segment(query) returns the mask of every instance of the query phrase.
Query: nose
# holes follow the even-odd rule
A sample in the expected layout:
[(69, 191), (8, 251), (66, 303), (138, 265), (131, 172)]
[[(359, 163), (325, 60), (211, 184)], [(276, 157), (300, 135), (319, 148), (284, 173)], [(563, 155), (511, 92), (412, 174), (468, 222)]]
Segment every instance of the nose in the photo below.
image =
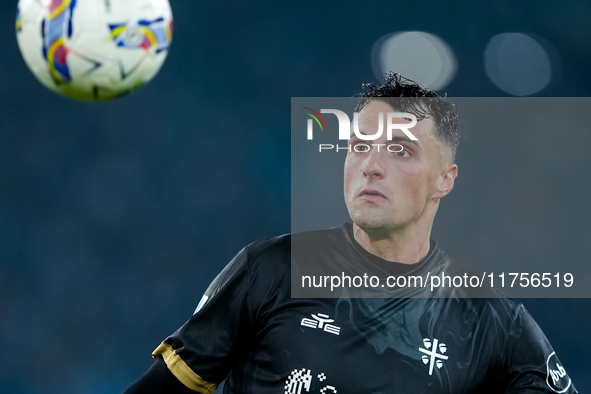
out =
[(383, 158), (383, 152), (374, 146), (375, 147), (371, 147), (370, 151), (366, 153), (367, 157), (364, 161), (362, 168), (363, 175), (367, 178), (383, 179), (386, 175), (385, 168), (382, 162)]

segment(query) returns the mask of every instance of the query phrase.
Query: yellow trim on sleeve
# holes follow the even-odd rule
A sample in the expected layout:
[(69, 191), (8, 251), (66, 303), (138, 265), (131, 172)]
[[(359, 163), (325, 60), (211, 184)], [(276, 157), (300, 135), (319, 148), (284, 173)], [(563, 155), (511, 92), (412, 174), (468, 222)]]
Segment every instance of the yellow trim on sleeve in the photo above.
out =
[(154, 351), (151, 355), (155, 358), (162, 357), (171, 372), (187, 387), (192, 390), (202, 394), (213, 394), (217, 388), (216, 384), (207, 381), (202, 378), (188, 366), (169, 344), (162, 342)]

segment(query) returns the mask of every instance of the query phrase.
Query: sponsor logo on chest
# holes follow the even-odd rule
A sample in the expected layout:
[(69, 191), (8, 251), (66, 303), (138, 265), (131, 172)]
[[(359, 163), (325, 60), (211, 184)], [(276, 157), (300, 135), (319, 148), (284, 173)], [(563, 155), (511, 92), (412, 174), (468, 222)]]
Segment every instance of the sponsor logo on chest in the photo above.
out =
[(311, 314), (311, 318), (303, 318), (300, 324), (301, 326), (308, 327), (314, 329), (319, 329), (332, 334), (336, 335), (340, 334), (341, 327), (331, 324), (335, 321), (329, 317), (329, 315), (319, 313), (317, 314)]

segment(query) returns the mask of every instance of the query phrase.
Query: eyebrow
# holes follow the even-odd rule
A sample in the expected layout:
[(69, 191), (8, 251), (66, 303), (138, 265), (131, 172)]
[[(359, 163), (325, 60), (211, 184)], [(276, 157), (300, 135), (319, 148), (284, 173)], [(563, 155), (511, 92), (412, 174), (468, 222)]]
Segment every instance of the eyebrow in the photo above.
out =
[(409, 138), (405, 136), (393, 136), (391, 140), (389, 141), (394, 142), (404, 142), (411, 143), (415, 145), (420, 148), (421, 146), (416, 140), (412, 140)]
[[(409, 138), (405, 136), (392, 136), (392, 140), (388, 140), (390, 144), (391, 143), (395, 143), (404, 142), (410, 143), (415, 145), (419, 148), (421, 148), (421, 145), (416, 141)], [(351, 133), (350, 139), (353, 138), (357, 138), (355, 134), (356, 133)], [(369, 135), (368, 134), (361, 132), (361, 134), (365, 135)]]

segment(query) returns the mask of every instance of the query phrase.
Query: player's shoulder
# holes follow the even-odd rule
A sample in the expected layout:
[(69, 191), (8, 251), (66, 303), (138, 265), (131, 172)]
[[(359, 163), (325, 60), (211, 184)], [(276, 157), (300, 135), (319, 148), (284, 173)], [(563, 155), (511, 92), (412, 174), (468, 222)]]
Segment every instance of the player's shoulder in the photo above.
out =
[[(453, 286), (447, 289), (443, 289), (442, 293), (447, 292), (451, 298), (461, 298), (474, 300), (473, 305), (477, 307), (490, 309), (492, 308), (508, 318), (515, 317), (523, 307), (521, 303), (510, 298), (501, 290), (497, 287), (493, 287), (487, 279), (486, 273), (477, 272), (465, 265), (460, 263), (449, 257), (445, 252), (440, 251), (442, 256), (440, 265), (445, 271), (444, 276), (455, 279), (460, 278), (464, 278), (463, 285), (457, 287)], [(471, 281), (478, 278), (478, 283), (475, 287)]]
[(496, 327), (503, 327), (502, 331), (508, 332), (514, 325), (516, 321), (525, 318), (530, 318), (529, 314), (521, 302), (508, 298), (503, 295), (499, 294), (495, 297), (487, 298), (462, 298), (454, 300), (455, 307), (460, 312), (460, 316), (468, 321), (478, 322), (478, 324), (486, 324), (489, 328)]
[(284, 234), (279, 236), (264, 238), (257, 240), (246, 246), (243, 250), (247, 258), (249, 263), (253, 269), (259, 269), (263, 268), (267, 269), (280, 268), (290, 264), (293, 244), (297, 245), (298, 250), (301, 247), (308, 249), (313, 249), (318, 245), (326, 245), (327, 240), (337, 239), (336, 238), (340, 228), (332, 228), (328, 229)]
[[(461, 310), (464, 315), (471, 315), (479, 321), (487, 321), (499, 323), (506, 327), (511, 326), (520, 314), (527, 314), (522, 303), (508, 297), (505, 293), (494, 287), (484, 280), (480, 286), (476, 287), (469, 286), (453, 287), (449, 292), (449, 297), (458, 302), (453, 303)], [(446, 270), (446, 275), (453, 277), (482, 278), (482, 274), (476, 272), (450, 259), (447, 259)]]
[(262, 238), (251, 243), (244, 248), (244, 251), (247, 255), (250, 261), (254, 261), (269, 256), (278, 256), (276, 257), (284, 256), (289, 254), (292, 234), (285, 234), (277, 236)]

